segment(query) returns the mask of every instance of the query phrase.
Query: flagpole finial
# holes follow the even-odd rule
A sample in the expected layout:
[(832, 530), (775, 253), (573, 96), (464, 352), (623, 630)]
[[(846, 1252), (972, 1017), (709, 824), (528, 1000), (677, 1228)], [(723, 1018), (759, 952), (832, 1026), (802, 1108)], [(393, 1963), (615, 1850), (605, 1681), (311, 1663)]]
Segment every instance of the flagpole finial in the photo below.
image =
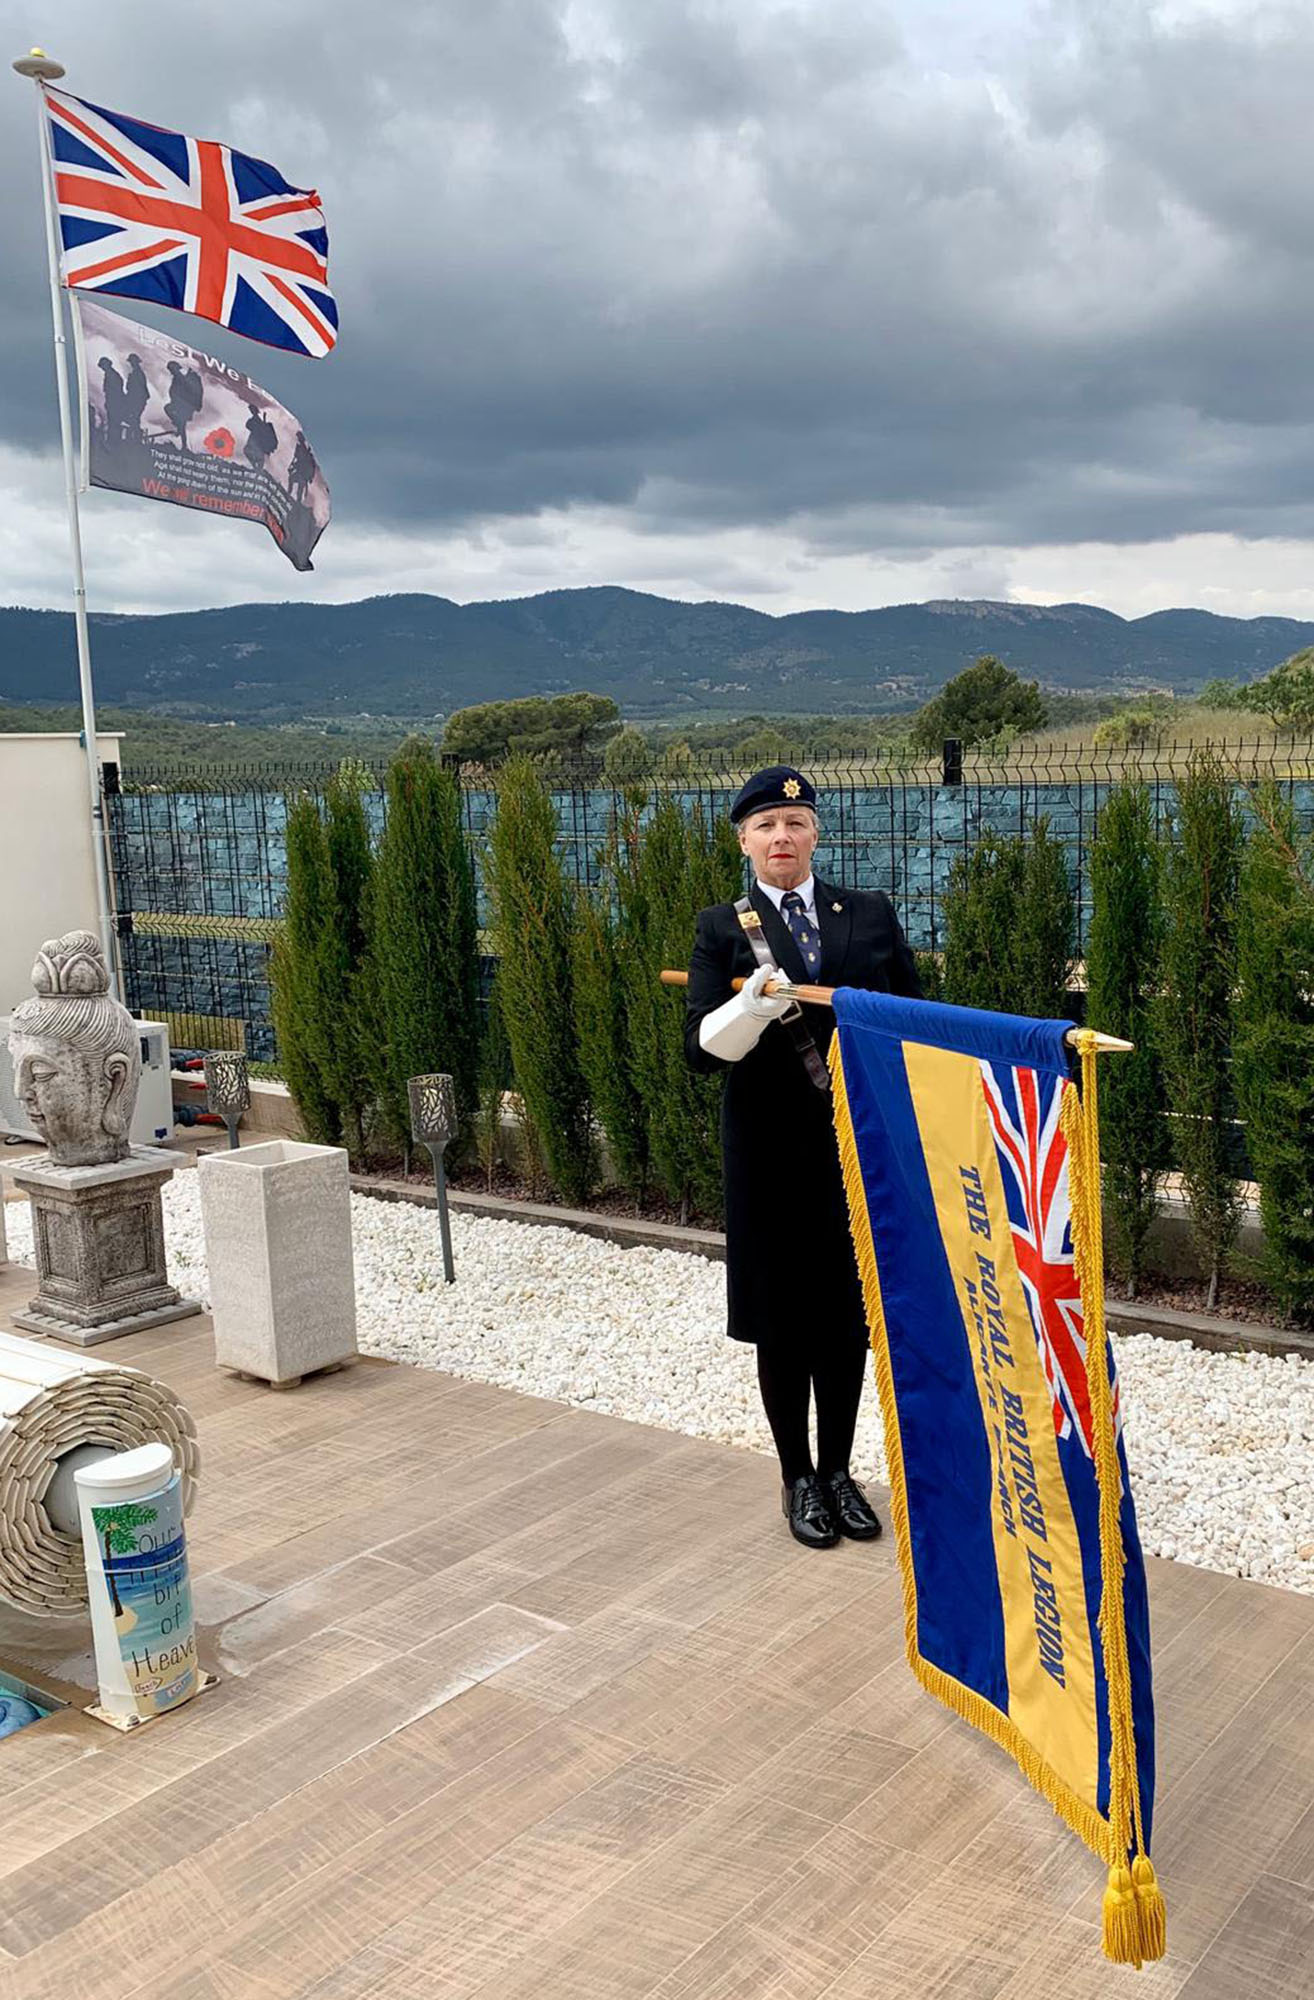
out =
[(40, 47), (34, 47), (26, 55), (15, 60), (11, 67), (20, 75), (44, 82), (53, 81), (66, 75), (64, 66), (49, 56)]

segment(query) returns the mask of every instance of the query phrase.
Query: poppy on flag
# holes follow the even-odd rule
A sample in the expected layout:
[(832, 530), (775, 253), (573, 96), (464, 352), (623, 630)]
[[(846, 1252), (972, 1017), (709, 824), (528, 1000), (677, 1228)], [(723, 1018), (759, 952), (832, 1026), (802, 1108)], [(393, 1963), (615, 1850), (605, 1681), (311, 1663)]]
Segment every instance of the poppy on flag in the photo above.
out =
[(214, 141), (194, 139), (48, 88), (44, 92), (62, 246), (61, 270), (65, 285), (148, 300), (200, 316), (254, 340), (310, 356), (325, 356), (337, 341), (338, 307), (327, 285), (327, 232), (317, 192), (293, 187), (269, 164)]
[(1065, 1035), (1071, 1026), (841, 988), (833, 995), (837, 1027), (830, 1054), (835, 1122), (880, 1391), (909, 1664), (927, 1690), (1011, 1754), (1027, 1778), (1108, 1866), (1103, 1943), (1111, 1959), (1139, 1964), (1164, 1955), (1164, 1905), (1149, 1857), (1154, 1787), (1154, 1723), (1146, 1584), (1119, 1410), (1117, 1375), (1104, 1324), (1095, 1040), (1082, 1041), (1082, 1091), (1071, 1078)]

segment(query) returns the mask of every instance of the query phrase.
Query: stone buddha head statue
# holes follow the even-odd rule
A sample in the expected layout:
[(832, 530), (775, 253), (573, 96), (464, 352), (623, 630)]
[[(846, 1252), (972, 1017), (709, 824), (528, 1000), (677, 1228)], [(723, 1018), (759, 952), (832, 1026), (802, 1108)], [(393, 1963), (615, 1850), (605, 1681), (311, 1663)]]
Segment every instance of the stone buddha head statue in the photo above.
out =
[(110, 992), (110, 974), (98, 939), (91, 932), (75, 931), (42, 944), (31, 973), (35, 997), (21, 1004), (12, 1015), (9, 1040), (17, 1093), (34, 1127), (47, 1144), (51, 1164), (73, 1166), (110, 1164), (126, 1157), (141, 1070), (139, 1031), (136, 1021)]

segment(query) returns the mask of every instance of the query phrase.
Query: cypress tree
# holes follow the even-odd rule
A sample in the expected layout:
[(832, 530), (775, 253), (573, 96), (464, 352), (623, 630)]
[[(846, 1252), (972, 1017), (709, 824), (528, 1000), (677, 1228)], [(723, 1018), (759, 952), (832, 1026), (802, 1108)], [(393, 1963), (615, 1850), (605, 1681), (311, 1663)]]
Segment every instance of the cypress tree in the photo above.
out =
[(954, 860), (943, 905), (944, 931), (943, 989), (945, 999), (953, 1004), (995, 1011), (1014, 1011), (1011, 1001), (1012, 961), (1011, 942), (1021, 890), (1022, 858), (1021, 843), (986, 832), (970, 851)]
[(474, 872), (464, 835), (459, 783), (453, 772), (440, 767), (427, 740), (413, 737), (401, 746), (387, 774), (387, 819), (376, 858), (371, 909), (368, 987), (375, 1036), (371, 1058), (380, 1105), (387, 1125), (410, 1153), (407, 1080), (417, 1074), (444, 1072), (453, 1075), (462, 1129), (458, 1145), (466, 1143), (478, 1096), (479, 972)]
[(1111, 793), (1102, 812), (1091, 854), (1092, 914), (1087, 949), (1088, 1025), (1136, 1044), (1133, 1054), (1112, 1056), (1100, 1071), (1101, 1148), (1113, 1260), (1134, 1299), (1144, 1267), (1145, 1246), (1158, 1206), (1158, 1179), (1166, 1161), (1167, 1128), (1163, 1114), (1163, 1082), (1154, 1041), (1153, 1020), (1162, 948), (1159, 861), (1151, 799), (1145, 783), (1130, 779)]
[(1242, 865), (1238, 947), (1238, 1005), (1236, 1031), (1236, 1081), (1252, 1166), (1258, 1180), (1265, 1238), (1264, 1273), (1282, 1309), (1304, 1324), (1314, 1323), (1314, 841), (1300, 839), (1292, 806), (1275, 787), (1264, 787), (1253, 799), (1257, 820)]
[(317, 1144), (340, 1145), (342, 1134), (342, 1107), (332, 1088), (326, 1027), (331, 1012), (332, 976), (331, 964), (336, 902), (328, 839), (317, 800), (304, 793), (289, 804), (286, 823), (287, 887), (283, 925), (271, 954), (272, 1013), (282, 1074), (297, 1106), (308, 1137)]
[(924, 995), (929, 1000), (940, 1001), (945, 1000), (943, 960), (942, 954), (928, 949), (920, 950), (914, 952), (916, 967)]
[(662, 797), (643, 826), (633, 808), (625, 824), (617, 889), (620, 957), (631, 1076), (644, 1113), (652, 1168), (665, 1193), (686, 1218), (691, 1207), (716, 1215), (722, 1200), (719, 1151), (720, 1078), (701, 1078), (690, 1072), (683, 1055), (683, 1010), (660, 982), (661, 969), (687, 967), (692, 950), (696, 915), (701, 908), (741, 893), (743, 861), (732, 828), (719, 826), (709, 830), (700, 812), (687, 819), (673, 800)]
[(629, 1030), (611, 898), (618, 836), (614, 831), (609, 843), (605, 890), (596, 900), (581, 894), (573, 943), (573, 993), (580, 1064), (598, 1122), (602, 1126), (620, 1185), (641, 1202), (648, 1174), (648, 1144), (644, 1109), (630, 1070)]
[(1195, 754), (1178, 788), (1179, 827), (1164, 856), (1164, 907), (1163, 993), (1158, 1035), (1172, 1119), (1173, 1155), (1184, 1182), (1192, 1232), (1208, 1282), (1208, 1306), (1216, 1304), (1222, 1271), (1236, 1236), (1241, 1204), (1228, 1159), (1228, 1127), (1234, 1108), (1231, 1074), (1231, 1031), (1236, 962), (1236, 917), (1242, 829), (1225, 769), (1214, 752)]
[(952, 1004), (1042, 1018), (1065, 1018), (1075, 914), (1075, 906), (1062, 845), (1051, 836), (1046, 818), (1036, 820), (1028, 837), (1014, 836), (1004, 839), (988, 831), (970, 852), (955, 859), (944, 901), (943, 996)]
[(330, 1091), (340, 1108), (345, 1136), (358, 1160), (366, 1153), (365, 1117), (373, 1096), (370, 1072), (370, 1021), (365, 977), (373, 858), (362, 796), (361, 774), (344, 764), (328, 785), (325, 798), (327, 849), (333, 892), (333, 917), (324, 941), (326, 965), (323, 1061)]
[(479, 1163), (484, 1172), (486, 1187), (491, 1193), (499, 1154), (504, 1096), (511, 1089), (513, 1081), (510, 1054), (498, 991), (498, 983), (495, 978), (489, 993), (480, 1053), (479, 1103), (474, 1123), (474, 1141)]
[(1037, 817), (1026, 840), (1018, 842), (1023, 848), (1018, 909), (1012, 936), (1012, 999), (1008, 1011), (1034, 1018), (1067, 1018), (1070, 1011), (1068, 984), (1072, 968), (1075, 927), (1075, 901), (1063, 844), (1052, 836), (1046, 815)]
[(487, 866), (493, 910), (493, 939), (499, 961), (498, 986), (517, 1088), (558, 1192), (569, 1202), (585, 1199), (593, 1180), (593, 1154), (587, 1093), (576, 1046), (572, 997), (574, 898), (556, 849), (557, 826), (552, 802), (534, 766), (523, 757), (505, 764), (499, 778), (497, 811), (490, 831)]

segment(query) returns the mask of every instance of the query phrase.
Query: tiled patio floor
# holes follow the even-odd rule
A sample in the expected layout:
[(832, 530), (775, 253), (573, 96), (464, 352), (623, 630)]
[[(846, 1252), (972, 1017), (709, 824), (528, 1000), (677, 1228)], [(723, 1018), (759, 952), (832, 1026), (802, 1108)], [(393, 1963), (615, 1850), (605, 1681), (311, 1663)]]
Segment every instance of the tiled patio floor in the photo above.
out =
[[(181, 1713), (123, 1739), (76, 1713), (0, 1744), (0, 1997), (9, 2000), (459, 2000), (1066, 2000), (1132, 1990), (1143, 2000), (1291, 2000), (1314, 1993), (1314, 1599), (1164, 1563), (1151, 1563), (1162, 1773), (1155, 1856), (1168, 1895), (1170, 1958), (1139, 1976), (1104, 1965), (1097, 1934), (1102, 1871), (1001, 1755), (919, 1691), (904, 1665), (891, 1543), (810, 1554), (787, 1538), (768, 1459), (442, 1376), (371, 1361), (282, 1395), (217, 1375), (204, 1318), (98, 1350), (169, 1380), (197, 1416), (204, 1456), (202, 1495), (189, 1532), (204, 1652), (223, 1684)], [(0, 1663), (77, 1681), (90, 1673), (81, 1625), (41, 1626), (0, 1608)], [(32, 1288), (29, 1274), (0, 1269), (0, 1327)]]

